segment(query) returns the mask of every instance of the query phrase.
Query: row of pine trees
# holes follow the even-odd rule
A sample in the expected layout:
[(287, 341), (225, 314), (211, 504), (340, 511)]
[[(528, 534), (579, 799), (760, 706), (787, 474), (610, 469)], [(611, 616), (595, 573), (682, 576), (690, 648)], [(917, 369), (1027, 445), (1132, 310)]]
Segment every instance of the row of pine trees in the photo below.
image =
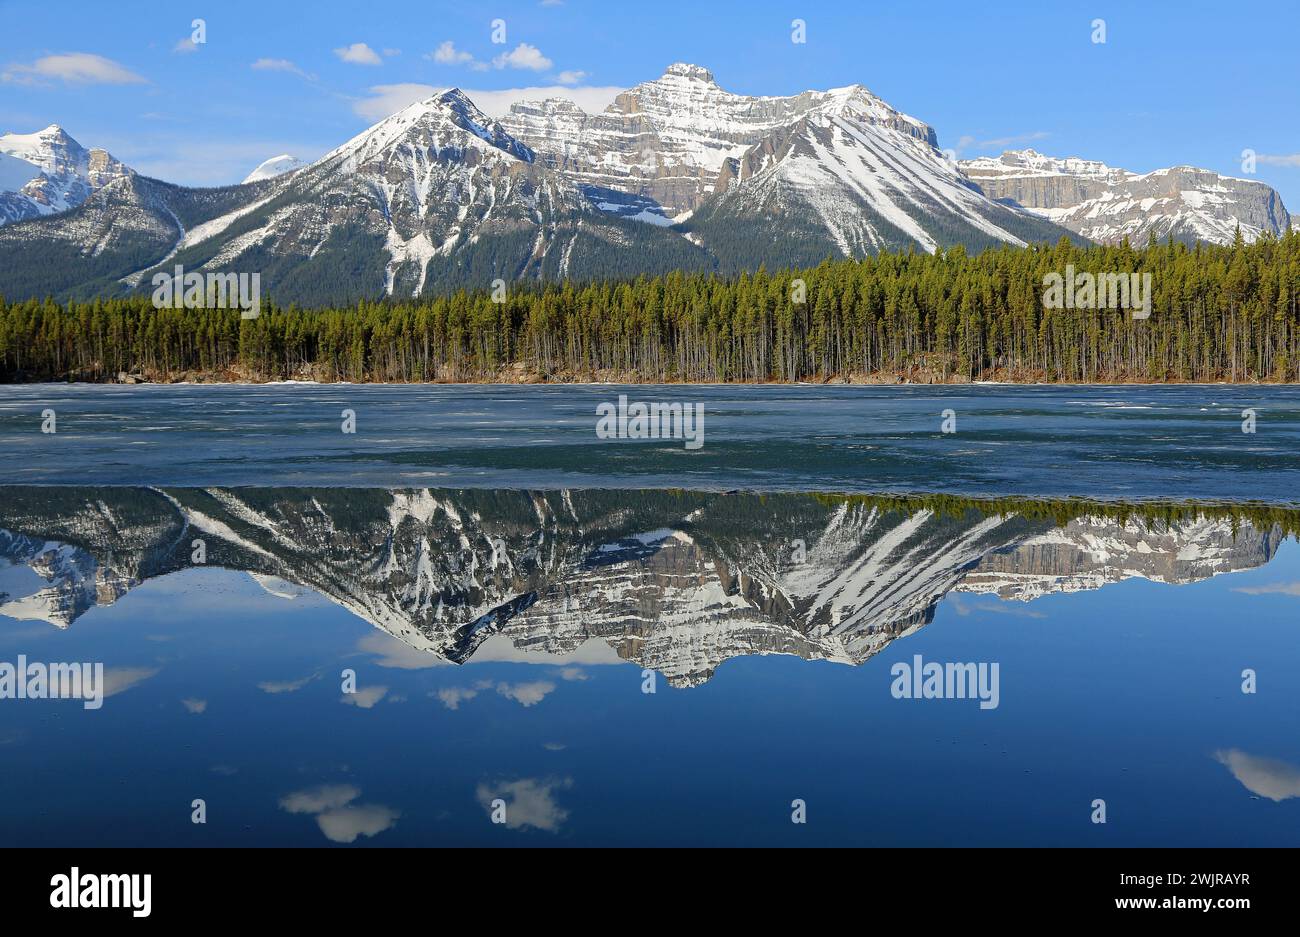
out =
[[(936, 254), (894, 253), (862, 260), (827, 260), (812, 270), (747, 273), (735, 278), (683, 273), (625, 281), (516, 286), (502, 298), (489, 288), (429, 298), (364, 302), (349, 308), (298, 309), (265, 304), (260, 318), (243, 320), (237, 310), (155, 309), (147, 295), (60, 304), (52, 301), (0, 302), (0, 381), (114, 380), (121, 371), (163, 380), (193, 373), (246, 380), (471, 381), (500, 379), (508, 367), (552, 380), (604, 377), (655, 382), (808, 381), (855, 377), (951, 381), (991, 378), (1063, 382), (1300, 380), (1300, 234), (1293, 233), (1225, 246), (1168, 243), (1147, 245), (1002, 247), (971, 256), (959, 246)], [(1080, 272), (1152, 274), (1152, 315), (1143, 321), (1127, 312), (1044, 308), (1044, 277), (1069, 266)]]

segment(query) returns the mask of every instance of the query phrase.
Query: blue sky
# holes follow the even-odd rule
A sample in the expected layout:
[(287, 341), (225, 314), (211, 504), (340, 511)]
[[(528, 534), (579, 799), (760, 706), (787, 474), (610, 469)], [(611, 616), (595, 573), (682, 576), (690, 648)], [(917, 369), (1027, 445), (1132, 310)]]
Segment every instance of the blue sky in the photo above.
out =
[[(708, 65), (723, 88), (745, 94), (784, 94), (861, 82), (890, 103), (936, 127), (941, 144), (970, 157), (1027, 145), (1054, 155), (1080, 155), (1138, 171), (1188, 163), (1242, 176), (1242, 150), (1260, 153), (1255, 177), (1276, 187), (1292, 210), (1300, 208), (1300, 9), (1292, 0), (1255, 3), (1236, 9), (1209, 2), (1036, 2), (891, 4), (754, 0), (708, 4), (667, 0), (633, 4), (582, 0), (463, 3), (393, 0), (372, 4), (320, 0), (311, 4), (197, 0), (183, 9), (172, 3), (129, 0), (103, 5), (0, 0), (0, 131), (28, 132), (58, 122), (85, 145), (103, 146), (142, 172), (189, 185), (236, 182), (261, 160), (285, 152), (314, 159), (427, 88), (457, 85), (471, 91), (489, 113), (526, 89), (567, 87), (578, 101), (593, 107), (620, 89), (658, 76), (671, 61)], [(182, 45), (196, 16), (206, 21), (205, 43)], [(791, 21), (806, 21), (807, 43), (791, 42)], [(505, 20), (505, 43), (492, 43), (491, 21)], [(1094, 43), (1092, 22), (1105, 19), (1106, 43)]]

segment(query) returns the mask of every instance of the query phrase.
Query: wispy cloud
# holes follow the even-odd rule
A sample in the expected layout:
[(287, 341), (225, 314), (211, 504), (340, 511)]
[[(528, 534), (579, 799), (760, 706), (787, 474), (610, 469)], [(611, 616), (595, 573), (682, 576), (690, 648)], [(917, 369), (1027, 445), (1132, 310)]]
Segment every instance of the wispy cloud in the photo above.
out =
[(1244, 594), (1253, 595), (1268, 595), (1272, 594), (1294, 596), (1300, 596), (1300, 582), (1293, 581), (1264, 584), (1256, 586), (1235, 587), (1233, 591)]
[(190, 698), (180, 700), (182, 704), (189, 713), (194, 714), (201, 714), (205, 712), (208, 704), (206, 700)]
[(425, 57), (441, 65), (464, 65), (476, 68), (478, 70), (485, 70), (487, 67), (486, 63), (479, 62), (474, 55), (466, 51), (457, 49), (453, 41), (447, 40), (438, 45), (436, 49)]
[(249, 65), (253, 70), (262, 71), (282, 72), (294, 75), (308, 81), (315, 81), (316, 76), (300, 68), (290, 60), (279, 58), (259, 58)]
[(382, 65), (382, 57), (364, 42), (357, 42), (345, 47), (333, 49), (334, 53), (341, 61), (352, 64), (371, 66), (377, 66)]
[(1268, 165), (1291, 168), (1300, 168), (1300, 153), (1287, 155), (1269, 154), (1258, 154), (1256, 158), (1258, 162)]
[(34, 86), (55, 80), (70, 84), (84, 85), (99, 84), (121, 85), (146, 83), (146, 79), (117, 62), (96, 54), (80, 52), (73, 52), (45, 56), (29, 64), (10, 64), (0, 75), (0, 81)]
[(318, 676), (314, 674), (297, 680), (281, 681), (265, 681), (257, 684), (258, 688), (267, 694), (278, 694), (294, 692), (302, 688)]
[(172, 53), (187, 54), (198, 52), (198, 45), (192, 37), (187, 37), (176, 42), (172, 49)]
[(954, 148), (958, 154), (969, 149), (998, 149), (1013, 148), (1050, 137), (1050, 132), (1040, 130), (1027, 133), (982, 139), (973, 135), (964, 135), (959, 138)]
[(954, 595), (950, 600), (954, 611), (959, 615), (964, 617), (969, 615), (973, 612), (1003, 615), (1036, 619), (1044, 619), (1046, 614), (1005, 601), (976, 602), (966, 602), (960, 596)]
[(137, 667), (133, 668), (109, 668), (105, 670), (103, 681), (103, 696), (107, 698), (124, 692), (151, 678), (160, 672), (159, 668)]

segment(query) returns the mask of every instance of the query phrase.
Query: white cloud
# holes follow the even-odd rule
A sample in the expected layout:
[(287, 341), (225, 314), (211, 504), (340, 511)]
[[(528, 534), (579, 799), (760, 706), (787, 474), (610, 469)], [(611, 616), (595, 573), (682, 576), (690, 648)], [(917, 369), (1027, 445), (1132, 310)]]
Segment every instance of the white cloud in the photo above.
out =
[(550, 69), (553, 64), (552, 60), (543, 55), (538, 48), (527, 43), (520, 43), (517, 47), (509, 52), (496, 56), (492, 63), (495, 68), (500, 69), (508, 68), (537, 71), (545, 71)]
[(207, 700), (188, 698), (180, 701), (186, 710), (192, 714), (201, 714), (205, 712), (207, 707)]
[(374, 686), (357, 690), (352, 693), (346, 693), (341, 697), (340, 701), (346, 704), (355, 706), (366, 710), (373, 708), (388, 693), (388, 686)]
[(198, 45), (192, 37), (187, 37), (178, 41), (173, 47), (173, 53), (193, 53), (198, 51)]
[(352, 64), (372, 66), (382, 65), (382, 59), (367, 43), (357, 42), (345, 47), (333, 49), (334, 53), (341, 61)]
[(577, 85), (582, 83), (587, 76), (587, 72), (579, 70), (569, 70), (560, 72), (556, 77), (556, 81), (563, 85)]
[(429, 53), (426, 57), (439, 64), (448, 65), (456, 65), (469, 64), (475, 62), (475, 58), (471, 53), (457, 49), (451, 39), (440, 43), (433, 53)]
[(338, 843), (352, 843), (360, 836), (372, 837), (392, 827), (401, 814), (388, 806), (360, 804), (323, 812), (317, 816), (317, 824), (328, 840)]
[(352, 108), (357, 115), (367, 120), (376, 122), (397, 112), (410, 104), (429, 98), (447, 89), (419, 83), (402, 83), (400, 84), (371, 86), (368, 90), (370, 96), (355, 101)]
[(474, 699), (479, 694), (477, 689), (462, 687), (449, 687), (437, 690), (437, 696), (447, 709), (457, 710), (462, 702)]
[(430, 696), (437, 696), (449, 710), (458, 710), (460, 703), (475, 699), (482, 691), (492, 689), (495, 684), (490, 680), (479, 680), (470, 687), (451, 687), (439, 689), (436, 693), (429, 693)]
[(38, 84), (50, 79), (57, 79), (70, 84), (133, 84), (146, 83), (145, 79), (119, 63), (99, 55), (88, 53), (74, 52), (45, 56), (30, 64), (15, 64), (8, 66), (0, 76), (0, 80), (21, 84)]
[(1257, 162), (1269, 165), (1294, 168), (1300, 168), (1300, 153), (1287, 155), (1265, 154), (1259, 154), (1257, 157)]
[(560, 670), (559, 674), (561, 678), (566, 681), (584, 681), (588, 679), (586, 672), (579, 667), (565, 667)]
[(340, 843), (352, 843), (360, 836), (372, 837), (392, 827), (401, 814), (397, 811), (381, 804), (352, 804), (362, 791), (352, 785), (324, 785), (319, 787), (291, 793), (280, 799), (280, 807), (292, 814), (315, 814), (318, 826), (328, 840)]
[(314, 814), (344, 806), (360, 796), (360, 790), (352, 785), (323, 785), (315, 788), (294, 792), (280, 799), (280, 807), (291, 814)]
[(556, 791), (572, 788), (573, 784), (572, 778), (554, 779), (523, 778), (513, 781), (497, 783), (493, 785), (479, 784), (476, 790), (477, 799), (490, 816), (493, 812), (492, 801), (499, 798), (505, 802), (505, 826), (510, 829), (532, 828), (549, 832), (556, 832), (569, 816), (568, 811), (559, 806), (554, 795)]
[[(466, 95), (488, 116), (498, 118), (508, 113), (512, 104), (524, 101), (535, 101), (547, 98), (563, 98), (571, 101), (590, 113), (599, 113), (609, 106), (626, 88), (610, 86), (584, 86), (572, 87), (553, 85), (494, 90), (464, 89)], [(372, 122), (380, 120), (417, 101), (423, 100), (445, 91), (446, 87), (415, 83), (371, 86), (368, 90), (370, 95), (353, 103), (353, 110), (357, 115)]]
[(556, 684), (546, 681), (536, 681), (532, 682), (515, 684), (501, 683), (496, 686), (496, 692), (502, 696), (517, 702), (526, 708), (535, 705), (556, 689)]
[(1226, 766), (1237, 780), (1254, 794), (1278, 802), (1300, 796), (1300, 767), (1278, 760), (1252, 755), (1235, 749), (1217, 751), (1214, 756), (1217, 761)]

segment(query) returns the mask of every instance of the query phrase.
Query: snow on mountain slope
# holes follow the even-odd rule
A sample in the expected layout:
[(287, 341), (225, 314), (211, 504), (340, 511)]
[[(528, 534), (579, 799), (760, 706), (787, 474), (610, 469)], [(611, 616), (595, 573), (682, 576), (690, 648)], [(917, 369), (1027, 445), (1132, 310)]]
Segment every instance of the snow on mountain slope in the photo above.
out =
[(815, 91), (791, 97), (751, 97), (724, 92), (716, 83), (711, 72), (699, 66), (679, 63), (670, 66), (660, 78), (640, 84), (621, 95), (603, 113), (592, 116), (565, 99), (555, 99), (515, 104), (501, 122), (512, 134), (532, 146), (547, 163), (584, 185), (643, 196), (657, 203), (668, 217), (694, 210), (710, 192), (727, 157), (736, 157), (773, 130), (797, 120), (825, 97)]
[(309, 164), (304, 161), (289, 154), (284, 154), (264, 161), (260, 164), (242, 180), (243, 184), (274, 178), (295, 171)]
[(1293, 222), (1276, 191), (1262, 182), (1221, 176), (1213, 171), (1181, 166), (1139, 174), (1076, 158), (1058, 159), (1025, 149), (961, 162), (961, 170), (992, 199), (1007, 200), (1099, 243), (1115, 244), (1127, 237), (1132, 244), (1144, 246), (1150, 237), (1230, 244), (1239, 225), (1247, 242), (1267, 233), (1280, 236)]
[(951, 232), (966, 229), (973, 237), (1023, 246), (1026, 242), (1011, 229), (1023, 227), (1023, 221), (977, 192), (935, 146), (933, 132), (898, 115), (859, 85), (833, 92), (793, 126), (773, 134), (724, 166), (717, 185), (721, 193), (707, 210), (709, 219), (750, 220), (775, 217), (801, 217), (818, 221), (843, 256), (862, 256), (914, 244), (929, 252), (951, 243)]
[[(0, 164), (0, 224), (62, 212), (81, 204), (91, 193), (132, 172), (102, 149), (87, 150), (56, 124), (42, 130), (28, 135), (11, 133), (0, 136), (0, 152), (5, 158)], [(34, 170), (25, 169), (23, 163)]]
[[(262, 198), (186, 234), (167, 261), (185, 262), (191, 268), (257, 269), (272, 290), (287, 279), (302, 285), (313, 270), (332, 280), (340, 263), (357, 272), (349, 287), (360, 295), (416, 296), (432, 285), (471, 276), (473, 285), (486, 286), (495, 276), (511, 279), (563, 274), (577, 243), (584, 263), (598, 262), (603, 245), (624, 248), (621, 237), (569, 180), (536, 162), (533, 151), (484, 114), (457, 88), (407, 106), (296, 172), (274, 178)], [(699, 252), (678, 235), (665, 232), (659, 238), (679, 242), (683, 251)], [(137, 282), (150, 271), (136, 271)]]
[[(703, 207), (708, 220), (726, 218), (725, 223), (818, 230), (823, 247), (852, 257), (913, 243), (929, 251), (968, 234), (979, 245), (988, 241), (1024, 244), (1023, 235), (1053, 237), (1058, 233), (994, 204), (972, 187), (936, 147), (936, 135), (928, 125), (893, 108), (860, 85), (783, 97), (757, 97), (734, 94), (721, 89), (708, 69), (678, 62), (661, 77), (625, 92), (602, 114), (590, 115), (565, 100), (515, 104), (502, 123), (539, 153), (539, 157), (585, 186), (603, 210), (651, 221), (683, 220)], [(706, 225), (691, 227), (709, 247)]]

